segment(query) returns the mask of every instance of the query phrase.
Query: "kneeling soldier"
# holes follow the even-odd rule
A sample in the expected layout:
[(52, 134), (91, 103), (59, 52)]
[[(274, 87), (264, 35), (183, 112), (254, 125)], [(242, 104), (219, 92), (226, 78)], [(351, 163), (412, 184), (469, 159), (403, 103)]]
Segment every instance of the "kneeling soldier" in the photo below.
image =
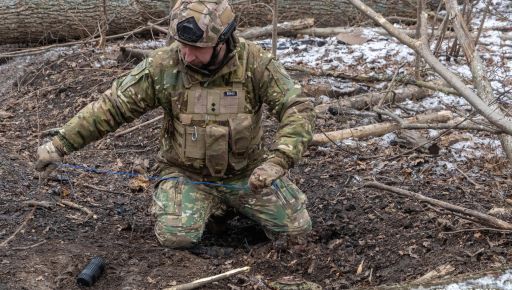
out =
[[(172, 10), (171, 29), (176, 42), (168, 47), (157, 49), (126, 76), (115, 81), (110, 89), (98, 100), (85, 107), (63, 127), (54, 139), (38, 148), (37, 170), (49, 175), (63, 156), (75, 151), (115, 130), (124, 123), (132, 121), (152, 109), (162, 107), (165, 113), (158, 157), (161, 179), (155, 191), (152, 210), (156, 219), (155, 232), (160, 244), (173, 248), (189, 247), (201, 239), (208, 217), (222, 204), (230, 206), (259, 223), (270, 238), (301, 235), (311, 230), (311, 221), (305, 206), (306, 196), (283, 174), (299, 160), (312, 136), (314, 113), (312, 103), (301, 95), (301, 87), (292, 80), (281, 65), (259, 46), (234, 35), (235, 17), (227, 0), (208, 1), (192, 0), (180, 0)], [(274, 144), (269, 151), (262, 147), (262, 105), (267, 104), (271, 112), (280, 122)]]

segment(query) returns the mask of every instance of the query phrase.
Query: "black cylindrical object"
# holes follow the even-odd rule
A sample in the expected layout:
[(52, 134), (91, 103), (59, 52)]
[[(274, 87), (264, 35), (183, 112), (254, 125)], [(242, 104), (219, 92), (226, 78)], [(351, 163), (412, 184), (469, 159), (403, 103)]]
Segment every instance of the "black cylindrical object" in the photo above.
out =
[(103, 258), (97, 256), (93, 258), (90, 261), (77, 277), (77, 283), (80, 285), (89, 287), (93, 285), (99, 278), (102, 274), (105, 268), (105, 262)]

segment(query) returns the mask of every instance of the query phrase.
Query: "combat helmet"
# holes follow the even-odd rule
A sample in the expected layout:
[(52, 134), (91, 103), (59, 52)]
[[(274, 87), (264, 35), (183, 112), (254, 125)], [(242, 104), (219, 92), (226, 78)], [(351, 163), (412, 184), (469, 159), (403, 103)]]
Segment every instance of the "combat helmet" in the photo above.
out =
[(235, 15), (227, 0), (178, 0), (171, 12), (171, 34), (179, 42), (194, 46), (203, 47), (215, 47), (219, 44), (225, 42), (232, 34), (236, 28)]

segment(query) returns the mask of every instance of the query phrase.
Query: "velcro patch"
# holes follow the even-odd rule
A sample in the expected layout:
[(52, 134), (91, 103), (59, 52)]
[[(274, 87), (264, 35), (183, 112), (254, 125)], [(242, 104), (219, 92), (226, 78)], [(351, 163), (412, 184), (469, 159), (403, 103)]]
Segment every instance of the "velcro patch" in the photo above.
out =
[(231, 97), (237, 96), (237, 91), (235, 91), (229, 90), (231, 91), (226, 91), (224, 92), (224, 96)]

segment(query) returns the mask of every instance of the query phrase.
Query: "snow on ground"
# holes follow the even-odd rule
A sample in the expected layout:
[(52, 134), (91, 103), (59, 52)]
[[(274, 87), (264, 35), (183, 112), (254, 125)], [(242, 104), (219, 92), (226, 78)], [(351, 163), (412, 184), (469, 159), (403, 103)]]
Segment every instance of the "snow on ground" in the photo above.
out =
[[(299, 65), (308, 66), (316, 69), (341, 71), (354, 75), (360, 73), (369, 75), (376, 74), (393, 75), (401, 64), (407, 64), (410, 68), (414, 64), (415, 56), (413, 51), (390, 36), (385, 36), (377, 33), (378, 28), (364, 28), (363, 35), (369, 39), (366, 43), (359, 45), (348, 45), (339, 41), (334, 37), (327, 38), (305, 37), (301, 39), (279, 38), (277, 46), (278, 59), (285, 65)], [(491, 82), (495, 94), (501, 102), (511, 103), (511, 95), (508, 91), (512, 89), (512, 40), (508, 40), (503, 37), (507, 32), (492, 30), (484, 30), (480, 39), (478, 50), (485, 65), (487, 75)], [(448, 148), (456, 161), (465, 161), (469, 159), (484, 157), (482, 152), (492, 152), (497, 155), (505, 156), (498, 140), (473, 136), (472, 140), (455, 143)], [(401, 104), (404, 108), (420, 112), (430, 110), (438, 110), (456, 108), (460, 111), (471, 111), (471, 107), (464, 98), (438, 92), (418, 102), (406, 101)], [(485, 23), (484, 28), (507, 27), (511, 25), (512, 19), (512, 3), (508, 1), (495, 1), (493, 3), (493, 8)], [(447, 61), (441, 56), (440, 61), (467, 83), (471, 83), (472, 75), (469, 68), (463, 59)], [(478, 11), (472, 22), (473, 31), (477, 31), (481, 20), (485, 1), (481, 1), (477, 8)], [(350, 88), (352, 84), (328, 77), (325, 82), (341, 90)], [(386, 148), (397, 136), (392, 133), (380, 137), (378, 142)], [(365, 142), (349, 139), (339, 143), (348, 147), (365, 146)], [(271, 40), (267, 39), (259, 42), (262, 46), (271, 48)], [(448, 43), (445, 41), (441, 50), (441, 54), (447, 50)], [(431, 136), (439, 136), (439, 131), (429, 130)], [(453, 165), (438, 164), (446, 169), (453, 168)], [(398, 109), (393, 112), (401, 116), (404, 112)], [(321, 96), (322, 103), (327, 103), (326, 96)], [(434, 41), (431, 46), (436, 46)]]
[(452, 283), (447, 285), (439, 286), (435, 286), (426, 288), (422, 287), (414, 288), (414, 290), (435, 290), (439, 289), (452, 290), (461, 290), (484, 289), (493, 289), (512, 290), (512, 271), (509, 270), (498, 276), (486, 276), (479, 278), (457, 283)]

